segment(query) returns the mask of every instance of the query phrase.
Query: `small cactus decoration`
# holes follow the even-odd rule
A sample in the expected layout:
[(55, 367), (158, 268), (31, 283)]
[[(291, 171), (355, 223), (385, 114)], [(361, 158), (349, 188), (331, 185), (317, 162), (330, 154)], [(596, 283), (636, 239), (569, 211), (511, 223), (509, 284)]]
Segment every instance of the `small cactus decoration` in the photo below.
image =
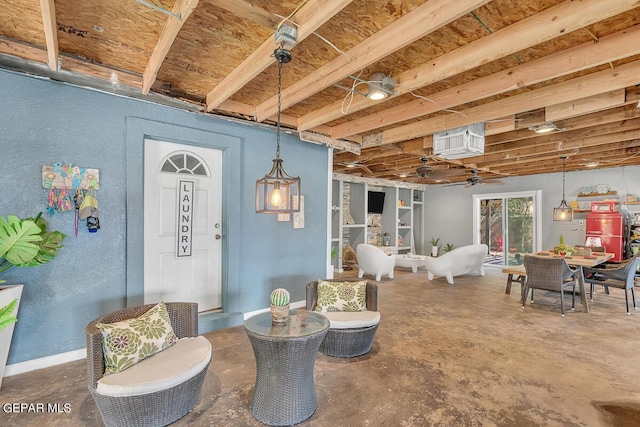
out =
[(287, 290), (282, 288), (277, 289), (273, 290), (270, 296), (272, 318), (273, 322), (280, 323), (284, 322), (287, 320), (289, 313), (289, 307), (290, 295)]
[(271, 304), (275, 306), (285, 306), (289, 304), (290, 298), (290, 294), (285, 288), (279, 288), (272, 291), (270, 298)]

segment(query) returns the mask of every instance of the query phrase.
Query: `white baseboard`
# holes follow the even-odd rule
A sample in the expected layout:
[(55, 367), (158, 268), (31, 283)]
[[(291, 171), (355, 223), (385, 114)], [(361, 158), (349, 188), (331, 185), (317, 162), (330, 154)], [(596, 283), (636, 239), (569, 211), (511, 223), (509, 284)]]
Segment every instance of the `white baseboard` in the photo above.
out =
[(12, 364), (5, 367), (4, 376), (5, 377), (24, 373), (39, 369), (45, 368), (87, 358), (87, 352), (86, 347), (82, 349), (76, 350), (45, 357)]

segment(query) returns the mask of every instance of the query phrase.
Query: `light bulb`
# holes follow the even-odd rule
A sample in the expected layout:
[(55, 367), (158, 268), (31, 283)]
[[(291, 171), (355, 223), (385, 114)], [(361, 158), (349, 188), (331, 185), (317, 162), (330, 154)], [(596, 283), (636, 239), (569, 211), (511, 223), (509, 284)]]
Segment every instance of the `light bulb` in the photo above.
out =
[(387, 96), (387, 94), (382, 91), (372, 91), (374, 92), (369, 92), (369, 94), (367, 95), (369, 99), (376, 101), (385, 99)]
[(280, 188), (280, 184), (278, 181), (274, 181), (274, 188), (271, 197), (271, 204), (275, 207), (279, 207), (282, 201), (281, 193)]

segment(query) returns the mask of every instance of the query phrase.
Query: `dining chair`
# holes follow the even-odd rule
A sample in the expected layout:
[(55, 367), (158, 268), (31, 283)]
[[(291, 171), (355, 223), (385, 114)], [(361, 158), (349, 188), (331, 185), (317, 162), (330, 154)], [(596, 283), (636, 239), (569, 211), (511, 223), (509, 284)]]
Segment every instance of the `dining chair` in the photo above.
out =
[(606, 248), (602, 246), (594, 246), (578, 245), (574, 245), (574, 248), (578, 250), (581, 249), (588, 249), (592, 252), (604, 253), (606, 252)]
[(564, 258), (544, 257), (532, 255), (524, 255), (524, 262), (526, 277), (525, 286), (522, 295), (522, 308), (525, 309), (525, 304), (529, 290), (531, 290), (531, 303), (533, 303), (534, 295), (534, 289), (539, 289), (560, 292), (561, 300), (561, 311), (562, 317), (565, 317), (564, 300), (564, 290), (571, 287), (572, 301), (572, 310), (575, 310), (575, 288), (578, 278), (579, 270), (570, 268)]
[(637, 256), (616, 265), (614, 264), (607, 266), (607, 268), (583, 268), (584, 279), (586, 283), (590, 284), (590, 299), (592, 302), (594, 289), (596, 284), (604, 286), (606, 294), (609, 294), (609, 287), (624, 289), (625, 293), (626, 309), (628, 315), (630, 315), (628, 293), (629, 289), (631, 292), (634, 310), (637, 310), (634, 287), (635, 285), (635, 277), (640, 261), (640, 257)]

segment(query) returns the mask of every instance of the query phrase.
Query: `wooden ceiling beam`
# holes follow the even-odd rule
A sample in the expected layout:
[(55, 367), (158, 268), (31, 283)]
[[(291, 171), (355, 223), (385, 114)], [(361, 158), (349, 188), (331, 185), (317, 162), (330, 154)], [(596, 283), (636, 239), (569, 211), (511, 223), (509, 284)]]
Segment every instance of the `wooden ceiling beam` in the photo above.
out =
[[(535, 158), (522, 157), (515, 159), (511, 159), (509, 162), (492, 164), (492, 167), (502, 167), (510, 170), (516, 175), (525, 175), (557, 172), (561, 165), (561, 161), (558, 160), (561, 155), (568, 155), (567, 171), (578, 170), (584, 170), (584, 164), (593, 161), (599, 161), (602, 165), (613, 164), (620, 166), (629, 160), (628, 158), (638, 153), (640, 149), (640, 139), (632, 139), (627, 141), (622, 141), (618, 143), (611, 143), (604, 146), (598, 145), (577, 150), (569, 150), (562, 152), (555, 152), (547, 154), (541, 161)], [(628, 163), (637, 165), (637, 159), (634, 163)]]
[(485, 122), (485, 127), (484, 131), (485, 139), (485, 146), (486, 144), (486, 137), (497, 134), (502, 134), (508, 132), (515, 131), (516, 127), (516, 118), (515, 114), (506, 117), (497, 119), (490, 121)]
[(173, 15), (169, 16), (163, 28), (158, 41), (145, 68), (143, 75), (142, 94), (148, 94), (157, 77), (158, 72), (162, 64), (173, 44), (181, 28), (198, 4), (199, 0), (177, 0), (172, 9)]
[[(428, 85), (538, 44), (631, 9), (638, 6), (636, 1), (628, 0), (616, 4), (616, 10), (609, 9), (609, 5), (597, 0), (591, 0), (576, 2), (569, 0), (562, 3), (440, 56), (420, 66), (406, 71), (396, 76), (399, 83), (395, 90), (401, 95)], [(341, 102), (337, 102), (300, 118), (299, 128), (311, 127), (342, 117)], [(368, 99), (356, 98), (349, 107), (350, 114), (372, 105)]]
[[(373, 63), (378, 61), (407, 45), (448, 24), (466, 14), (489, 2), (489, 0), (458, 0), (454, 2), (447, 0), (431, 0), (414, 9), (349, 50), (343, 55), (339, 55), (334, 59), (282, 91), (282, 108), (285, 109), (307, 98)], [(262, 121), (277, 113), (277, 97), (273, 96), (256, 107), (256, 113), (257, 121)], [(323, 123), (300, 123), (299, 130), (306, 130)], [(359, 96), (352, 105), (364, 100), (369, 106), (377, 103)]]
[[(273, 51), (278, 47), (273, 37), (266, 40), (216, 86), (206, 95), (206, 110), (211, 111), (216, 108), (224, 101), (238, 91), (274, 62)], [(302, 41), (349, 4), (353, 0), (310, 0), (289, 19), (297, 23), (297, 42)]]
[(53, 71), (58, 71), (58, 45), (57, 30), (55, 6), (54, 0), (40, 0), (47, 51), (47, 61), (49, 68)]
[(303, 132), (299, 132), (299, 137), (302, 141), (325, 145), (329, 146), (335, 149), (347, 151), (358, 155), (361, 153), (361, 149), (360, 145), (350, 141), (340, 140), (333, 139), (325, 135), (312, 132), (305, 131)]
[[(605, 125), (609, 123), (616, 122), (637, 117), (640, 117), (640, 110), (633, 105), (628, 105), (601, 111), (557, 122), (556, 125), (560, 128), (564, 128), (567, 132), (584, 128), (596, 125)], [(489, 147), (496, 144), (509, 143), (525, 139), (529, 139), (533, 136), (532, 132), (527, 127), (510, 132), (492, 135), (485, 137), (485, 151)]]
[(583, 149), (587, 147), (602, 146), (640, 138), (640, 128), (628, 130), (607, 134), (574, 139), (566, 141), (553, 142), (546, 144), (536, 144), (534, 147), (522, 149), (516, 149), (506, 152), (481, 156), (475, 158), (476, 163), (485, 167), (494, 167), (502, 165), (507, 165), (506, 161), (512, 161), (515, 159), (521, 159), (529, 157), (535, 158), (534, 161), (538, 162), (551, 157), (558, 157), (563, 153)]
[[(118, 70), (76, 58), (62, 55), (58, 57), (64, 70), (95, 78), (102, 80), (136, 89), (140, 88), (143, 80), (139, 74)], [(0, 54), (5, 54), (31, 61), (42, 63), (47, 63), (47, 53), (44, 49), (3, 39), (0, 39)]]
[[(488, 97), (493, 96), (603, 64), (640, 53), (640, 43), (635, 42), (640, 39), (640, 24), (629, 29), (601, 38), (598, 43), (589, 42), (490, 75), (428, 96), (432, 102), (422, 99), (418, 99), (332, 127), (331, 134), (335, 139), (368, 131), (423, 116)], [(454, 51), (443, 56), (454, 55)], [(409, 71), (403, 74), (411, 75)]]
[(547, 144), (560, 143), (564, 141), (569, 141), (574, 139), (590, 137), (596, 135), (602, 135), (640, 128), (640, 116), (639, 118), (619, 121), (600, 125), (600, 124), (570, 131), (558, 132), (548, 134), (538, 135), (531, 132), (531, 137), (529, 138), (511, 142), (507, 142), (485, 146), (485, 156), (493, 155), (508, 152), (519, 149), (533, 148), (543, 144)]
[(363, 140), (363, 147), (388, 144), (402, 141), (470, 124), (498, 118), (532, 109), (542, 108), (546, 106), (595, 95), (640, 83), (640, 61), (634, 61), (620, 66), (614, 69), (608, 69), (523, 93), (460, 111), (461, 114), (447, 114), (386, 130), (378, 134), (373, 134)]
[(626, 102), (626, 90), (622, 88), (610, 92), (554, 105), (550, 105), (545, 108), (545, 120), (548, 122), (553, 122), (587, 114), (624, 105)]
[(263, 26), (271, 28), (275, 30), (280, 22), (275, 15), (268, 11), (256, 6), (245, 0), (208, 0), (208, 2), (217, 7), (233, 14), (237, 16), (251, 21)]

